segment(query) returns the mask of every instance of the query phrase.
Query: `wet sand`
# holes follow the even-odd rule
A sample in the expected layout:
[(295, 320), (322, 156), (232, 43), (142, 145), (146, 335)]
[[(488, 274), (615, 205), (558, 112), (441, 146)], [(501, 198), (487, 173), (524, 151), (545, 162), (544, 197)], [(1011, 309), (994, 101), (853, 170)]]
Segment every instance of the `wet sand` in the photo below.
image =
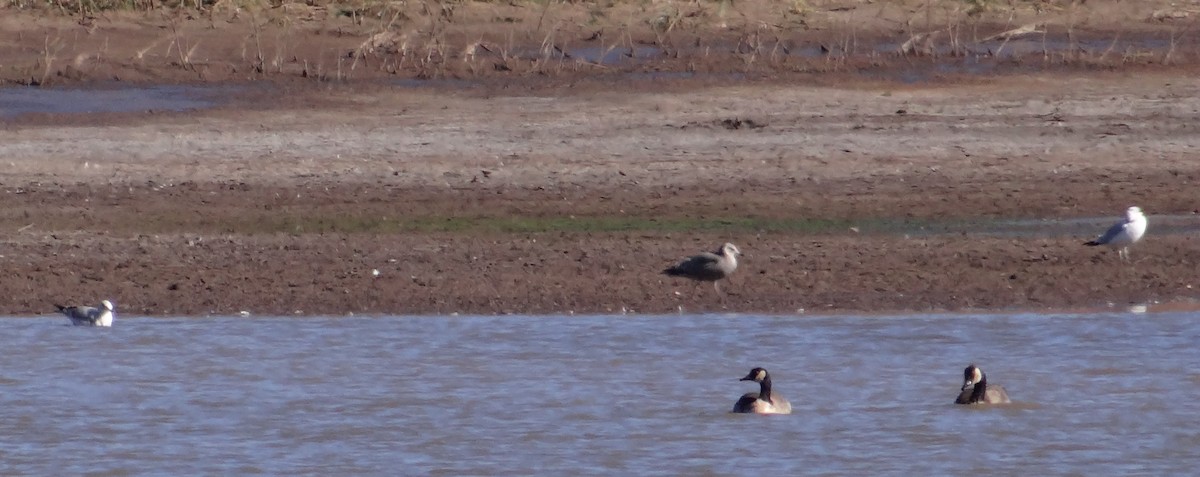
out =
[[(0, 284), (8, 293), (0, 314), (49, 313), (54, 302), (116, 301), (119, 313), (142, 314), (546, 313), (711, 311), (794, 312), (1099, 308), (1137, 304), (1188, 306), (1196, 301), (1197, 244), (1188, 228), (1156, 232), (1155, 214), (1188, 218), (1197, 212), (1194, 116), (1200, 104), (1190, 51), (1181, 43), (1166, 62), (1152, 41), (1176, 26), (1138, 21), (1123, 29), (1129, 59), (1114, 66), (1101, 48), (1082, 60), (1000, 71), (944, 73), (946, 57), (846, 54), (841, 68), (803, 69), (809, 60), (736, 68), (730, 62), (771, 48), (731, 46), (708, 63), (684, 53), (656, 61), (622, 60), (598, 69), (561, 57), (556, 70), (508, 72), (459, 51), (439, 74), (423, 74), (410, 53), (393, 55), (398, 71), (335, 82), (283, 70), (251, 79), (235, 73), (184, 79), (169, 62), (109, 63), (103, 68), (51, 75), (59, 84), (96, 89), (107, 74), (138, 83), (185, 82), (218, 88), (228, 99), (212, 109), (84, 114), (26, 114), (2, 120), (0, 178), (6, 199), (0, 217)], [(1021, 219), (1067, 220), (1118, 215), (1134, 203), (1150, 214), (1150, 232), (1125, 264), (1113, 252), (1080, 245), (1101, 230), (1048, 234), (988, 234), (995, 221)], [(679, 259), (730, 241), (746, 252), (723, 301), (708, 287), (657, 273)], [(151, 32), (132, 18), (97, 19), (90, 28), (107, 34), (113, 59)], [(793, 48), (832, 45), (842, 29), (796, 29)], [(752, 30), (699, 21), (675, 32), (737, 38)], [(326, 49), (340, 51), (366, 34), (330, 35), (330, 22), (302, 41), (327, 40)], [(905, 36), (867, 26), (882, 46)], [(236, 65), (238, 56), (205, 45), (211, 56)], [(1121, 25), (1104, 25), (1088, 32), (1099, 37)], [(178, 23), (205, 33), (203, 19)], [(246, 28), (245, 22), (227, 21), (216, 30)], [(531, 36), (513, 45), (542, 45)], [(449, 30), (471, 25), (460, 17)]]

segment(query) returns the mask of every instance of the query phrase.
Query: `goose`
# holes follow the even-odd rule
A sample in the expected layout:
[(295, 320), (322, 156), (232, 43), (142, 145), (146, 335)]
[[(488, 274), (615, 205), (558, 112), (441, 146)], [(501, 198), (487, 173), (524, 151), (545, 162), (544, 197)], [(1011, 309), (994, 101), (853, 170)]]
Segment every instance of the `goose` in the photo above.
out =
[(89, 306), (64, 306), (55, 304), (55, 307), (63, 314), (70, 319), (73, 325), (78, 326), (88, 326), (111, 327), (114, 317), (114, 307), (111, 301), (107, 300), (101, 300), (101, 308)]
[(964, 371), (964, 381), (960, 393), (955, 402), (957, 404), (975, 404), (979, 403), (996, 404), (1002, 404), (1011, 402), (1005, 390), (999, 385), (988, 386), (986, 375), (976, 364), (970, 364)]
[(1140, 208), (1136, 206), (1132, 206), (1127, 209), (1124, 220), (1113, 225), (1102, 235), (1091, 241), (1083, 243), (1084, 245), (1091, 246), (1107, 245), (1112, 248), (1117, 250), (1121, 260), (1129, 260), (1129, 247), (1139, 241), (1143, 236), (1147, 227), (1147, 219)]
[(758, 382), (760, 386), (760, 392), (752, 392), (744, 394), (735, 404), (731, 412), (736, 413), (775, 414), (791, 414), (791, 405), (782, 395), (772, 392), (772, 384), (770, 375), (764, 368), (756, 367), (739, 381), (751, 381)]
[(738, 268), (737, 255), (741, 254), (740, 250), (733, 243), (725, 243), (714, 252), (706, 252), (686, 258), (674, 266), (664, 269), (661, 273), (670, 276), (685, 277), (699, 282), (706, 281), (712, 282), (718, 296), (723, 296), (718, 283), (732, 274)]

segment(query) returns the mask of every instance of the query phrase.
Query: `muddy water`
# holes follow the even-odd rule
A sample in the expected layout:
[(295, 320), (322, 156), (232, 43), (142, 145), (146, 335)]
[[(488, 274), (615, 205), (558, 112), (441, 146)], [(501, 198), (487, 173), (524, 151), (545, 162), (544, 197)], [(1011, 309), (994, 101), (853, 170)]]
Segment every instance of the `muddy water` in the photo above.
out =
[(31, 113), (64, 114), (93, 113), (110, 113), (144, 111), (181, 111), (210, 108), (219, 104), (219, 99), (235, 91), (234, 87), (216, 87), (155, 85), (151, 86), (124, 86), (100, 89), (16, 88), (0, 88), (0, 119), (9, 119)]
[[(0, 371), (0, 475), (752, 475), (756, 474), (1033, 475), (1187, 475), (1200, 465), (1199, 361), (1200, 316), (1195, 313), (845, 317), (680, 316), (636, 317), (208, 318), (162, 319), (119, 317), (113, 329), (74, 328), (53, 317), (5, 319)], [(728, 415), (735, 398), (754, 387), (737, 379), (759, 364), (772, 371), (777, 387), (796, 407), (791, 416)], [(971, 360), (984, 366), (990, 382), (1006, 386), (1016, 405), (988, 408), (953, 406), (962, 368)]]

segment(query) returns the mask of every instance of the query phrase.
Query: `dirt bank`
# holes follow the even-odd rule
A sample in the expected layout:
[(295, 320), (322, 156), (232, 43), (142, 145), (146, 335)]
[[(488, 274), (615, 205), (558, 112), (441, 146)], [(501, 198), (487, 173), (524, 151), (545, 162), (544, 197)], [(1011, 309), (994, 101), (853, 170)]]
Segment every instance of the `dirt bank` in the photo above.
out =
[(785, 78), (855, 72), (912, 79), (994, 71), (1020, 73), (1048, 68), (1099, 69), (1193, 67), (1197, 59), (1194, 19), (1199, 10), (1167, 1), (1015, 2), (808, 0), (789, 2), (750, 0), (706, 2), (391, 2), (280, 2), (270, 9), (230, 1), (196, 2), (201, 8), (170, 9), (154, 3), (118, 10), (96, 10), (103, 3), (62, 0), (53, 6), (15, 0), (0, 10), (0, 80), (18, 84), (66, 84), (116, 82), (237, 82), (252, 81), (337, 83), (408, 78), (517, 80), (525, 87), (550, 78), (559, 84), (629, 73), (670, 77), (683, 73)]
[[(1091, 32), (1120, 31), (1129, 48), (1104, 47), (1042, 68), (944, 73), (944, 57), (855, 54), (827, 70), (791, 68), (821, 57), (781, 60), (760, 69), (732, 68), (730, 62), (770, 50), (764, 45), (697, 63), (694, 50), (650, 61), (622, 61), (598, 69), (561, 57), (557, 71), (521, 71), (454, 57), (455, 70), (424, 76), (411, 65), (351, 81), (323, 80), (288, 71), (216, 74), (219, 63), (239, 72), (240, 53), (220, 50), (211, 38), (245, 36), (247, 17), (175, 19), (55, 18), (23, 23), (7, 48), (63, 26), (104, 32), (110, 59), (157, 35), (209, 55), (203, 80), (217, 88), (236, 85), (214, 109), (100, 114), (29, 114), (5, 118), (0, 129), (0, 262), (7, 271), (0, 284), (8, 293), (0, 314), (49, 313), (53, 302), (113, 299), (124, 314), (501, 313), (731, 311), (755, 312), (1089, 308), (1160, 302), (1186, 306), (1199, 298), (1195, 272), (1200, 253), (1190, 228), (1156, 229), (1155, 214), (1186, 222), (1197, 210), (1195, 187), (1200, 177), (1194, 121), (1200, 96), (1184, 46), (1168, 53), (1149, 41), (1177, 29), (1183, 17), (1115, 24), (1096, 14), (1062, 7), (1049, 13)], [(1151, 214), (1150, 234), (1125, 264), (1109, 252), (1079, 245), (1097, 231), (997, 234), (990, 225), (1002, 219), (1069, 219), (1116, 215), (1133, 203)], [(677, 259), (729, 240), (747, 252), (722, 301), (710, 289), (657, 274)], [(60, 80), (86, 86), (114, 71), (124, 81), (191, 81), (162, 56), (158, 67), (118, 59)], [(887, 7), (809, 2), (808, 27), (777, 29), (808, 45), (805, 35), (840, 35), (838, 15), (877, 9), (885, 20), (905, 17)], [(501, 13), (458, 12), (441, 30), (446, 38), (488, 37), (500, 26), (532, 23), (542, 13), (530, 12), (519, 22), (497, 22), (510, 7), (466, 4)], [(303, 51), (344, 53), (369, 32), (334, 34), (355, 22), (336, 16), (288, 44), (321, 43)], [(758, 30), (753, 15), (740, 10), (736, 25), (718, 26), (715, 11), (681, 18), (672, 30), (736, 37)], [(904, 34), (880, 22), (855, 24), (859, 35), (884, 43)], [(966, 16), (963, 25), (1000, 25), (996, 11)], [(389, 78), (434, 78), (434, 82), (392, 84)], [(159, 21), (180, 22), (182, 34)]]

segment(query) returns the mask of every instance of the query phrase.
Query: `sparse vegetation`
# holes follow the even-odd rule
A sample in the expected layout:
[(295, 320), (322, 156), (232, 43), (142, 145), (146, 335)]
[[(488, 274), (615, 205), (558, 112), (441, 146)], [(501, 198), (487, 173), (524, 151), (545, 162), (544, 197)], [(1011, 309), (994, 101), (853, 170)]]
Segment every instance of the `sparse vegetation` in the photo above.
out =
[(952, 76), (966, 62), (991, 65), (986, 70), (1068, 67), (1118, 67), (1129, 63), (1185, 65), (1199, 56), (1191, 32), (1196, 13), (1156, 0), (1138, 3), (1025, 0), (913, 0), (886, 2), (772, 1), (676, 0), (650, 4), (629, 1), (577, 2), (530, 0), (507, 2), (356, 0), (41, 0), (0, 0), (2, 9), (84, 25), (88, 36), (110, 38), (110, 20), (144, 14), (136, 23), (158, 27), (129, 35), (144, 35), (144, 42), (124, 52), (104, 51), (105, 61), (72, 66), (61, 58), (101, 58), (98, 42), (65, 37), (65, 26), (48, 29), (46, 41), (36, 45), (20, 34), (6, 42), (14, 46), (3, 81), (45, 85), (75, 78), (121, 76), (98, 70), (97, 64), (155, 74), (175, 80), (261, 79), (273, 76), (342, 81), (395, 76), (426, 79), (671, 71), (726, 73), (767, 76), (792, 73), (848, 72), (917, 65), (924, 61)]

